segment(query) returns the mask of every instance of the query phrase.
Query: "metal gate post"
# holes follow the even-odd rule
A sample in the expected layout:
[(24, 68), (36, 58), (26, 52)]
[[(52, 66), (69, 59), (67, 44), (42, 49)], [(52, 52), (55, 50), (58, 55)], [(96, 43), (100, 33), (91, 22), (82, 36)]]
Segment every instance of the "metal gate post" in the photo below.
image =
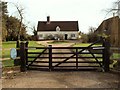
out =
[(52, 45), (49, 45), (49, 70), (52, 71)]
[(26, 70), (26, 54), (25, 47), (25, 43), (21, 42), (20, 45), (20, 57), (21, 63), (20, 70), (21, 72), (25, 72)]

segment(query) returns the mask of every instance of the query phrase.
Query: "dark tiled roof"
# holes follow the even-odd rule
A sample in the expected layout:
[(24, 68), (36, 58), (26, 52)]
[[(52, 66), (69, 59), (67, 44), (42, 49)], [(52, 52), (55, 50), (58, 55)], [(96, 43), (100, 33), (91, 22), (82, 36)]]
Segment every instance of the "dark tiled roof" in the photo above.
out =
[(38, 22), (37, 31), (56, 31), (56, 27), (59, 26), (60, 27), (60, 31), (79, 31), (78, 28), (78, 21), (50, 21), (49, 25), (47, 22), (48, 21), (40, 21)]

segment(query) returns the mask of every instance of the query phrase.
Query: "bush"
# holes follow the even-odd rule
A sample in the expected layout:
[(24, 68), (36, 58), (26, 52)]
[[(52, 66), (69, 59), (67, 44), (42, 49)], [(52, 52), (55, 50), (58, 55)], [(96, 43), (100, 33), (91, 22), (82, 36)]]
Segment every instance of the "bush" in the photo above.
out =
[(64, 39), (62, 34), (55, 34), (55, 38), (53, 39), (58, 40), (58, 37), (61, 41), (62, 40)]
[(54, 40), (54, 36), (52, 35), (46, 35), (44, 38), (47, 40)]
[(83, 34), (81, 35), (82, 43), (87, 43), (88, 41), (88, 36), (85, 34)]
[(89, 43), (97, 41), (99, 38), (99, 36), (95, 33), (90, 33), (92, 34), (88, 34), (88, 41)]
[(61, 40), (63, 40), (63, 35), (59, 34), (52, 35), (50, 34), (51, 35), (46, 35), (44, 38), (47, 40), (58, 40), (58, 38)]

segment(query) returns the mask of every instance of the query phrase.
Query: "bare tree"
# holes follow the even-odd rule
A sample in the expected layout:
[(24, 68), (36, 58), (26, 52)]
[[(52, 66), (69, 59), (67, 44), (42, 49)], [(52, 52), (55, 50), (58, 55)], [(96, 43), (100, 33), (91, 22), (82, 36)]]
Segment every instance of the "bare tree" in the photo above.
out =
[(18, 35), (18, 39), (20, 42), (20, 37), (22, 28), (23, 18), (23, 13), (24, 15), (23, 11), (24, 13), (24, 8), (19, 5), (15, 3), (9, 2), (10, 4), (14, 5), (15, 9), (16, 8), (19, 15), (19, 17), (18, 17), (20, 20), (19, 28)]
[[(19, 27), (18, 34), (17, 38), (18, 36), (18, 39), (16, 43), (16, 48), (19, 48), (20, 47), (20, 43), (21, 37), (20, 39), (22, 29), (23, 21), (23, 16), (24, 12), (23, 14), (24, 8), (23, 7), (16, 3), (8, 2), (9, 3), (13, 5), (14, 5), (15, 9), (16, 8), (19, 15), (18, 19), (20, 20)], [(15, 65), (17, 65), (15, 64), (19, 61), (17, 60), (14, 61)], [(17, 54), (18, 52), (17, 56), (19, 56), (19, 50), (17, 50)]]
[[(110, 13), (113, 13), (113, 17), (116, 13), (118, 17), (119, 16), (120, 18), (120, 0), (119, 0), (113, 3), (113, 7), (106, 10), (105, 11), (107, 12), (106, 16)], [(105, 17), (105, 18), (106, 18), (107, 17)]]
[(117, 15), (120, 16), (120, 0), (116, 1), (118, 2), (115, 2), (115, 6), (116, 6), (118, 7), (111, 10), (116, 11)]
[(96, 42), (94, 41), (98, 40), (98, 35), (95, 33), (96, 27), (91, 27), (93, 26), (89, 27), (88, 38), (88, 42)]

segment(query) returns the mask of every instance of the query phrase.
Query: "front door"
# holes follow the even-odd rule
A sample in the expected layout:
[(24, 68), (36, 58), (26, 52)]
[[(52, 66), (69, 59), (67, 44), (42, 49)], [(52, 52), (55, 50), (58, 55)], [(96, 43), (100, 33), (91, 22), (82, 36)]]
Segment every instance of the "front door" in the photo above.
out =
[(67, 40), (68, 35), (66, 33), (65, 36), (65, 40)]

